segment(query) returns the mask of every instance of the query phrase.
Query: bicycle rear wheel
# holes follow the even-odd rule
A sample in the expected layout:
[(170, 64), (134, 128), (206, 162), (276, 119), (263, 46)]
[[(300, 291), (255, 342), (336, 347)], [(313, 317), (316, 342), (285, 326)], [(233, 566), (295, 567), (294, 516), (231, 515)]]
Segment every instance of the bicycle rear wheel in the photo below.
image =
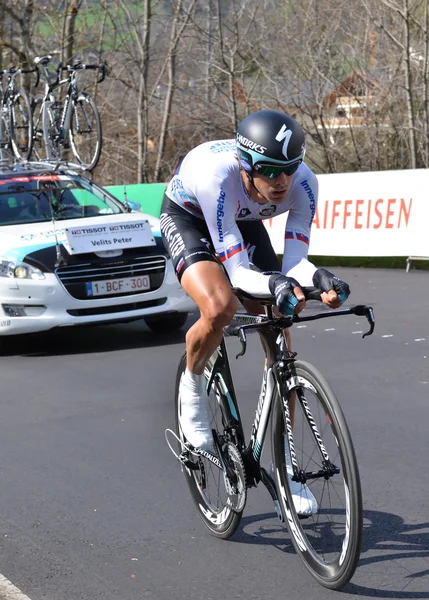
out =
[(14, 96), (10, 107), (11, 113), (10, 119), (11, 127), (11, 141), (12, 149), (16, 158), (21, 159), (28, 160), (31, 154), (33, 139), (33, 125), (31, 107), (27, 95), (22, 91), (18, 91)]
[(102, 136), (101, 120), (95, 103), (91, 96), (83, 92), (79, 95), (73, 106), (73, 112), (70, 125), (70, 144), (74, 155), (78, 162), (88, 170), (92, 171), (97, 165), (101, 154)]
[[(206, 526), (214, 536), (224, 539), (231, 537), (239, 525), (243, 510), (238, 512), (232, 509), (228, 496), (227, 485), (222, 469), (216, 466), (206, 457), (186, 452), (187, 466), (182, 463), (182, 472), (183, 472), (199, 515)], [(217, 374), (213, 382), (209, 397), (210, 412), (212, 417), (211, 426), (222, 436), (233, 421), (228, 400), (229, 392), (221, 375)], [(181, 379), (186, 367), (186, 353), (182, 358), (178, 370), (176, 383), (175, 398), (176, 432), (178, 437), (185, 443), (186, 439), (181, 431), (179, 423), (180, 400), (179, 395), (179, 387)], [(205, 376), (207, 383), (209, 381), (217, 353), (209, 360), (205, 372)], [(231, 441), (235, 442), (233, 432), (226, 432)], [(183, 447), (179, 443), (179, 454), (183, 452)]]
[[(329, 588), (338, 589), (344, 586), (354, 574), (360, 555), (363, 519), (361, 489), (357, 463), (350, 434), (340, 405), (325, 378), (310, 364), (297, 360), (291, 367), (291, 374), (284, 383), (293, 419), (293, 443), (300, 472), (306, 474), (306, 488), (301, 488), (305, 496), (305, 489), (310, 489), (318, 504), (317, 513), (305, 519), (300, 519), (294, 505), (289, 485), (285, 454), (290, 456), (286, 433), (287, 429), (285, 411), (278, 393), (275, 401), (272, 435), (273, 461), (281, 506), (296, 550), (307, 568), (319, 583)], [(323, 455), (317, 440), (319, 435), (330, 461)], [(332, 467), (329, 471), (329, 461)]]

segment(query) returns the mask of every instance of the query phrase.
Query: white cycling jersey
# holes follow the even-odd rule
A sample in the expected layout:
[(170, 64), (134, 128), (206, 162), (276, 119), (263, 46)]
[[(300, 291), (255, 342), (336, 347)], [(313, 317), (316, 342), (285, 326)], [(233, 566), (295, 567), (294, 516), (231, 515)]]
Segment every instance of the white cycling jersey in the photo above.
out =
[(263, 220), (284, 213), (289, 212), (286, 226), (282, 273), (295, 278), (303, 286), (312, 286), (312, 276), (317, 268), (307, 260), (311, 225), (315, 213), (318, 193), (318, 183), (315, 175), (306, 164), (302, 163), (296, 172), (291, 186), (284, 201), (279, 204), (260, 204), (252, 200), (245, 188), (240, 172), (240, 167), (235, 150), (235, 139), (206, 142), (196, 147), (187, 154), (179, 166), (166, 191), (167, 196), (189, 213), (206, 221), (215, 249), (225, 267), (233, 286), (238, 287), (251, 294), (261, 296), (270, 294), (268, 284), (269, 276), (250, 270), (248, 251), (251, 257), (251, 249), (244, 248), (243, 239), (237, 224), (237, 220)]

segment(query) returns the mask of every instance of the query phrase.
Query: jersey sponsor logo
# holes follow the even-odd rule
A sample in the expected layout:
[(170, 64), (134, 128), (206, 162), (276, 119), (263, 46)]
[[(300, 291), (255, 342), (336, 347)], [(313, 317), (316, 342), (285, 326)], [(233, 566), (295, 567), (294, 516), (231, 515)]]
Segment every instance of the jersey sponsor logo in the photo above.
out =
[(288, 147), (290, 140), (292, 136), (292, 130), (288, 129), (286, 125), (284, 124), (277, 134), (275, 138), (276, 140), (280, 142), (284, 140), (284, 142), (282, 148), (282, 152), (286, 159), (289, 159), (287, 151), (288, 151)]
[(237, 243), (228, 247), (226, 252), (227, 254), (227, 258), (230, 258), (240, 252), (243, 248), (242, 244), (240, 243), (241, 242)]
[(205, 245), (208, 249), (209, 250), (213, 249), (212, 248), (211, 242), (206, 238), (200, 238), (200, 241), (205, 244)]
[(222, 219), (224, 216), (224, 210), (225, 192), (221, 187), (219, 196), (217, 200), (217, 222), (218, 236), (219, 242), (223, 242), (224, 237), (223, 236), (223, 228)]
[(239, 134), (237, 134), (237, 141), (243, 146), (250, 149), (255, 151), (261, 154), (264, 154), (267, 148), (250, 140), (247, 138)]
[(237, 216), (237, 218), (244, 218), (252, 213), (251, 212), (248, 208), (244, 208), (240, 210)]
[(269, 207), (264, 209), (259, 212), (260, 215), (263, 216), (270, 216), (276, 212), (277, 207), (275, 206), (271, 206)]
[(189, 202), (190, 199), (188, 195), (184, 189), (182, 180), (178, 177), (175, 176), (171, 182), (170, 185), (170, 189), (173, 194), (182, 202), (184, 203)]
[(181, 234), (177, 231), (177, 227), (171, 217), (164, 212), (160, 217), (160, 228), (168, 244), (170, 255), (173, 260), (179, 256), (181, 252), (185, 250), (185, 245), (182, 238)]
[(300, 182), (300, 184), (304, 189), (305, 190), (310, 201), (310, 209), (311, 211), (310, 226), (312, 222), (313, 221), (316, 209), (316, 199), (312, 190), (312, 189), (307, 180), (303, 180), (305, 181)]

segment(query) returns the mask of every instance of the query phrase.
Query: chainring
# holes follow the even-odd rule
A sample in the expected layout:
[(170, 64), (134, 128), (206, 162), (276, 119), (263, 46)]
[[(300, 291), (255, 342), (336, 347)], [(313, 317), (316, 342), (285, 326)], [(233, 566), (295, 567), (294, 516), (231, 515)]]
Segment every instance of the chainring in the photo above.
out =
[(224, 477), (225, 485), (229, 500), (231, 509), (235, 512), (238, 513), (242, 512), (245, 506), (247, 498), (247, 482), (244, 464), (238, 449), (232, 442), (228, 442), (224, 448), (224, 458), (228, 463), (228, 465), (233, 472), (235, 481), (232, 481), (225, 472)]

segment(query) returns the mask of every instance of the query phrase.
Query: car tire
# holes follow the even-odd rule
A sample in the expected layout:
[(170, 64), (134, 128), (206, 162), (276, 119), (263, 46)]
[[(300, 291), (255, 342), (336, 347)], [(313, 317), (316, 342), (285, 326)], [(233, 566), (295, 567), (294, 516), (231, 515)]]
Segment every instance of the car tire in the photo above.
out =
[(166, 333), (170, 331), (175, 331), (181, 328), (185, 323), (188, 317), (188, 313), (187, 312), (183, 313), (174, 313), (157, 315), (155, 316), (145, 317), (144, 320), (147, 326), (153, 331), (157, 333)]

